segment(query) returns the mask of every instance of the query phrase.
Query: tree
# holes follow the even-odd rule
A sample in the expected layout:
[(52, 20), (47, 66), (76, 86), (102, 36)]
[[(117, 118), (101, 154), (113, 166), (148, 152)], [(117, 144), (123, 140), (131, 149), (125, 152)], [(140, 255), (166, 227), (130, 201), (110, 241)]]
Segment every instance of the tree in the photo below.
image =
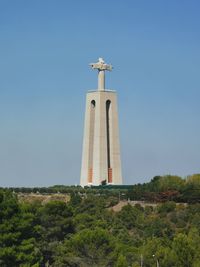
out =
[(0, 192), (0, 211), (1, 215), (0, 224), (0, 233), (1, 231), (0, 240), (0, 266), (4, 267), (17, 266), (32, 266), (36, 264), (40, 264), (42, 260), (42, 256), (35, 238), (33, 237), (34, 233), (34, 224), (35, 226), (34, 216), (28, 208), (24, 209), (23, 205), (18, 203), (15, 195), (8, 191)]
[(122, 208), (122, 209), (117, 215), (120, 220), (121, 220), (123, 224), (127, 229), (131, 229), (137, 225), (137, 222), (142, 213), (142, 211), (137, 208), (130, 205), (127, 205)]
[(176, 207), (176, 203), (173, 201), (168, 201), (164, 203), (159, 205), (158, 208), (158, 212), (161, 213), (166, 213), (174, 211)]
[(177, 176), (169, 175), (165, 175), (167, 176), (162, 176), (159, 180), (159, 191), (176, 190), (182, 190), (184, 186), (185, 182), (181, 177)]
[(107, 231), (99, 228), (92, 230), (84, 230), (76, 234), (70, 239), (65, 241), (62, 245), (57, 247), (57, 255), (55, 259), (55, 264), (59, 263), (64, 266), (68, 266), (69, 262), (69, 258), (74, 262), (81, 261), (84, 266), (110, 266), (110, 264), (114, 259), (113, 252), (115, 248), (115, 243), (113, 237), (111, 237)]
[(51, 201), (44, 206), (39, 209), (37, 215), (39, 222), (38, 233), (40, 237), (40, 248), (44, 256), (44, 263), (49, 262), (50, 265), (53, 261), (53, 255), (56, 248), (59, 242), (63, 241), (68, 236), (74, 232), (74, 228), (72, 219), (73, 211), (71, 207), (64, 202), (60, 201)]
[(191, 245), (189, 241), (187, 236), (184, 234), (180, 233), (176, 235), (173, 241), (172, 247), (177, 257), (177, 262), (176, 266), (179, 267), (185, 267), (192, 266), (193, 258), (195, 253), (194, 249)]
[(120, 254), (118, 257), (115, 267), (128, 267), (128, 264), (125, 257), (124, 256)]

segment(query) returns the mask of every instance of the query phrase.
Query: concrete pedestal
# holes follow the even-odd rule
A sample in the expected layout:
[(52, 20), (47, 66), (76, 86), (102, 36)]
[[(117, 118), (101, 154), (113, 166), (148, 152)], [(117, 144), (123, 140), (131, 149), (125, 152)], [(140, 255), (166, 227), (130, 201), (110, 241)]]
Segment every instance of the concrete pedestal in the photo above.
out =
[(80, 182), (81, 186), (92, 185), (100, 185), (104, 180), (108, 184), (122, 184), (121, 163), (120, 157), (119, 134), (118, 125), (117, 102), (117, 96), (115, 91), (110, 91), (103, 89), (105, 90), (92, 91), (88, 92), (86, 98), (85, 124), (84, 128), (83, 149), (82, 157), (81, 180)]

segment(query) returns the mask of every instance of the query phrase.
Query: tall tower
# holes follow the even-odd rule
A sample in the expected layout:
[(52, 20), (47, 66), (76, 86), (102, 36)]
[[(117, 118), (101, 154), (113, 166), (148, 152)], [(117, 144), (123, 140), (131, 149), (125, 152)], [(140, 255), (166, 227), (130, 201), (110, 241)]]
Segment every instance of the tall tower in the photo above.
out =
[(90, 91), (87, 93), (86, 100), (85, 122), (84, 129), (82, 160), (81, 177), (80, 182), (81, 186), (92, 185), (99, 185), (105, 182), (108, 184), (122, 184), (121, 164), (120, 155), (119, 134), (118, 125), (117, 102), (117, 96), (115, 91), (105, 89), (105, 71), (112, 71), (112, 65), (107, 65), (101, 57), (98, 62), (89, 64), (91, 67), (98, 70), (98, 90)]

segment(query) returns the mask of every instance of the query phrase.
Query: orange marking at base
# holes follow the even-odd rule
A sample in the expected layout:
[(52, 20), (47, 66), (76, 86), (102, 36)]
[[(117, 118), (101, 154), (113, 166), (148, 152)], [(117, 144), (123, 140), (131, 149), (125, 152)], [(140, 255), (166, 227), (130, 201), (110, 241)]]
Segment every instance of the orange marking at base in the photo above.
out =
[(108, 168), (108, 183), (112, 183), (112, 168)]
[(88, 174), (88, 183), (92, 183), (93, 171), (92, 167), (91, 169), (90, 167)]

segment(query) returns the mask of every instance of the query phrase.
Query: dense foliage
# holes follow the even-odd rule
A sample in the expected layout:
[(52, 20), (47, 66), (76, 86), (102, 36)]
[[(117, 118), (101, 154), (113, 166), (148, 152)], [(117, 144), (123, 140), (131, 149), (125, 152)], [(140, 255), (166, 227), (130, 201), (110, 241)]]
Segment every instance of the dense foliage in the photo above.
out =
[(107, 185), (88, 187), (83, 188), (79, 186), (70, 186), (56, 185), (51, 187), (17, 188), (8, 188), (17, 193), (19, 192), (24, 193), (36, 193), (47, 194), (60, 193), (75, 194), (79, 193), (83, 196), (86, 194), (91, 194), (111, 196), (117, 197), (120, 193), (120, 199), (141, 200), (156, 202), (160, 202), (169, 201), (193, 203), (200, 202), (200, 174), (195, 174), (183, 179), (178, 176), (169, 175), (163, 176), (155, 176), (150, 182), (141, 184), (131, 185)]
[(193, 203), (200, 202), (200, 174), (196, 174), (189, 176), (185, 179), (178, 176), (167, 175), (165, 176), (156, 176), (148, 183), (134, 185), (133, 188), (130, 189), (128, 194), (131, 199), (141, 199), (153, 201), (160, 202), (168, 200), (173, 200), (177, 202), (186, 202)]
[[(117, 213), (112, 210), (112, 206), (118, 203), (120, 196), (119, 191), (90, 189), (81, 192), (72, 189), (70, 202), (51, 201), (43, 205), (39, 202), (28, 203), (19, 201), (15, 192), (7, 189), (0, 189), (0, 267), (68, 267), (84, 267), (88, 266), (99, 267), (135, 267), (140, 266), (147, 267), (156, 266), (157, 261), (162, 267), (200, 267), (200, 203), (176, 203), (172, 201), (167, 201), (154, 206), (136, 204), (123, 206)], [(140, 194), (147, 192), (156, 193), (178, 191), (179, 196), (188, 188), (193, 189), (197, 197), (200, 176), (190, 176), (185, 180), (173, 176), (155, 177), (149, 184), (139, 185), (125, 191), (121, 191), (122, 196), (134, 196), (133, 192)]]

